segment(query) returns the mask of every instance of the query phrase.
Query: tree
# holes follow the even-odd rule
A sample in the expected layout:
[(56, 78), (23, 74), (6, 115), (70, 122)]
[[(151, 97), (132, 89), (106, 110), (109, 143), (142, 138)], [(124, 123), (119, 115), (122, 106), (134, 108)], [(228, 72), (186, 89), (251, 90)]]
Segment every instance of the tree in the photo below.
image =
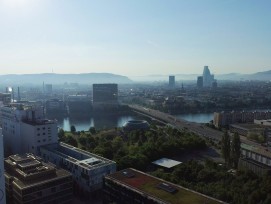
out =
[(63, 128), (59, 129), (58, 136), (60, 141), (63, 141), (65, 136), (65, 133), (63, 129), (61, 129)]
[(90, 126), (89, 131), (92, 135), (95, 134), (96, 134), (96, 131), (95, 127), (91, 127)]
[(64, 142), (73, 146), (78, 147), (78, 144), (76, 139), (75, 139), (70, 135), (68, 135), (65, 139), (65, 141)]
[(240, 150), (241, 143), (239, 134), (238, 133), (234, 133), (234, 134), (231, 145), (231, 160), (234, 168), (237, 168), (240, 155), (241, 151)]
[(74, 125), (73, 124), (70, 128), (70, 131), (73, 133), (77, 132), (76, 131), (76, 129)]
[(229, 132), (225, 132), (222, 138), (221, 143), (221, 152), (224, 159), (225, 160), (225, 164), (228, 166), (230, 162), (230, 148), (231, 150), (230, 143), (230, 137), (228, 133)]

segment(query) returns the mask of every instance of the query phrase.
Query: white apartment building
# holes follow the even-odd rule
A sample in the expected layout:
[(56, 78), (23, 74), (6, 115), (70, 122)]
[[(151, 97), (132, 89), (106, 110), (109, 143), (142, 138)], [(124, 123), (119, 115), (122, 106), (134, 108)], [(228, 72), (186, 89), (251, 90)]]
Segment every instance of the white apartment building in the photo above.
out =
[(40, 147), (40, 155), (45, 161), (53, 163), (59, 167), (67, 170), (72, 173), (74, 182), (80, 187), (81, 191), (90, 192), (102, 189), (104, 176), (110, 174), (114, 173), (116, 170), (116, 163), (113, 161), (77, 148), (64, 143), (57, 143)]
[(5, 150), (6, 155), (27, 153), (39, 154), (39, 146), (58, 142), (57, 125), (56, 121), (48, 120), (44, 117), (43, 107), (39, 107), (27, 106), (20, 105), (18, 106), (7, 106), (1, 107), (1, 120), (3, 131), (4, 138)]
[(6, 203), (5, 186), (4, 168), (4, 152), (3, 139), (2, 130), (0, 127), (0, 202), (1, 204), (5, 204)]

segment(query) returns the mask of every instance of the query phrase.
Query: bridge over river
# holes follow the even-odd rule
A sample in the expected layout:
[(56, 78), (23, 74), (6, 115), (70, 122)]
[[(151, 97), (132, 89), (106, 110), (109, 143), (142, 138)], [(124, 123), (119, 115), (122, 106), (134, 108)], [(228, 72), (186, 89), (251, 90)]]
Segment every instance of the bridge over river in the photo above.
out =
[(190, 122), (177, 118), (169, 114), (152, 109), (147, 108), (137, 105), (129, 105), (130, 108), (135, 111), (148, 116), (154, 118), (163, 122), (169, 124), (178, 129), (182, 129), (185, 128), (194, 133), (198, 135), (203, 137), (210, 138), (216, 141), (220, 141), (223, 135), (223, 132), (207, 127), (204, 125), (200, 123)]

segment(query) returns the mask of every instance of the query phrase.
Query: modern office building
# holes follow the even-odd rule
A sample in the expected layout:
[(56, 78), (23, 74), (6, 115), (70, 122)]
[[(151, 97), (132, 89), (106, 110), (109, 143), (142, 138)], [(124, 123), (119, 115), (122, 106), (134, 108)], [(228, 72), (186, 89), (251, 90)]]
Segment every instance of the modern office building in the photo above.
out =
[(174, 88), (175, 86), (175, 76), (171, 75), (170, 77), (169, 75), (169, 86), (170, 88)]
[(214, 204), (225, 203), (218, 200), (196, 192), (182, 187), (158, 178), (139, 171), (134, 169), (129, 168), (109, 175), (105, 176), (104, 183), (104, 202), (106, 203), (139, 204), (143, 203), (154, 204), (169, 204), (167, 203), (175, 204), (179, 203), (208, 204)]
[(197, 81), (197, 88), (203, 88), (203, 76), (198, 76)]
[(0, 127), (0, 202), (1, 204), (5, 204), (6, 202), (5, 183), (4, 172), (4, 150), (3, 139), (2, 130)]
[(44, 162), (38, 157), (32, 154), (24, 154), (20, 155), (12, 155), (5, 159), (5, 175), (6, 185), (7, 201), (10, 203), (19, 204), (42, 203), (57, 203), (62, 204), (67, 203), (71, 203), (73, 196), (72, 181), (72, 177), (70, 173), (65, 170), (58, 168), (56, 168), (52, 165)]
[(43, 107), (34, 107), (30, 106), (18, 105), (17, 107), (13, 106), (5, 106), (0, 108), (0, 115), (4, 138), (5, 150), (6, 155), (17, 154), (21, 154), (26, 152), (33, 153), (39, 155), (39, 147), (43, 145), (54, 143), (58, 142), (57, 127), (57, 122), (53, 120), (49, 120), (45, 119)]
[(203, 87), (211, 87), (213, 82), (214, 82), (214, 75), (211, 75), (210, 71), (208, 67), (209, 66), (204, 66), (203, 75)]
[(55, 144), (47, 145), (40, 148), (41, 156), (44, 160), (53, 163), (59, 167), (63, 168), (67, 170), (72, 173), (74, 182), (79, 187), (81, 192), (87, 193), (96, 191), (102, 189), (104, 176), (116, 172), (116, 164), (115, 162), (102, 157), (74, 147), (63, 143), (57, 143)]
[(107, 109), (114, 108), (118, 107), (118, 85), (116, 84), (93, 84), (93, 109), (95, 110), (99, 109), (99, 110), (103, 109)]

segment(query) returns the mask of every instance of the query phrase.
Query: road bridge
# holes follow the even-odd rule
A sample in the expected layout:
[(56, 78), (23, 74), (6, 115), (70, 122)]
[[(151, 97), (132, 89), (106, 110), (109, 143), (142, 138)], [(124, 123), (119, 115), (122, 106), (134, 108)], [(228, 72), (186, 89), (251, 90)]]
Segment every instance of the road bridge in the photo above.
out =
[(212, 139), (216, 141), (221, 141), (222, 135), (223, 137), (223, 132), (207, 127), (204, 125), (199, 123), (191, 122), (181, 119), (175, 117), (169, 114), (156, 110), (148, 108), (143, 107), (138, 105), (129, 105), (129, 107), (133, 110), (137, 112), (139, 112), (145, 115), (156, 119), (164, 122), (171, 125), (176, 128), (182, 130), (182, 129), (186, 129), (198, 135), (203, 137)]

